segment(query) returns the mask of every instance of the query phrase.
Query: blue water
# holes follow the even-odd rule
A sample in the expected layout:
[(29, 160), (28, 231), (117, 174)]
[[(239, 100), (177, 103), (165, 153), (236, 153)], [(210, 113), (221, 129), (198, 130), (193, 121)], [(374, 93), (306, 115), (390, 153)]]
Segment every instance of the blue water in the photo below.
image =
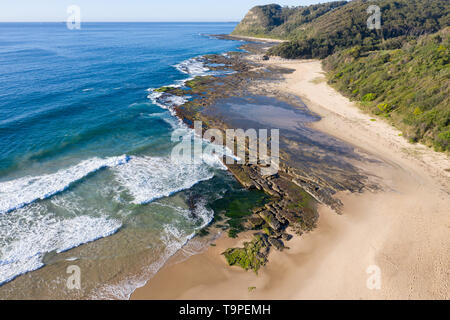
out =
[[(136, 272), (153, 265), (155, 270), (188, 240), (196, 230), (209, 222), (213, 214), (207, 205), (208, 201), (236, 185), (219, 164), (213, 162), (195, 166), (181, 165), (170, 161), (169, 156), (174, 143), (170, 140), (173, 130), (185, 130), (169, 111), (172, 101), (156, 101), (150, 89), (175, 83), (190, 77), (208, 72), (199, 60), (191, 59), (201, 55), (237, 50), (239, 42), (214, 39), (207, 34), (231, 33), (234, 23), (84, 23), (81, 30), (68, 30), (64, 23), (2, 23), (0, 27), (0, 290), (0, 296), (16, 296), (37, 276), (48, 280), (34, 291), (49, 295), (61, 281), (54, 272), (64, 273), (65, 261), (76, 261), (95, 274), (100, 264), (87, 263), (83, 257), (101, 261), (114, 254), (114, 261), (107, 262), (117, 267), (107, 271), (107, 279), (117, 279), (110, 286), (117, 286), (123, 279), (119, 277), (117, 269), (136, 267)], [(76, 296), (92, 296), (105, 281), (99, 276), (87, 276), (84, 290)], [(197, 214), (191, 216), (188, 203), (192, 192), (203, 193), (203, 199), (197, 200)], [(113, 297), (117, 289), (103, 289), (103, 297)], [(84, 249), (70, 250), (88, 242)], [(130, 262), (129, 255), (133, 255), (134, 263)], [(66, 254), (68, 259), (57, 258)], [(215, 188), (207, 187), (214, 182)]]
[(56, 157), (71, 157), (73, 162), (93, 156), (109, 156), (136, 152), (157, 143), (159, 134), (168, 130), (169, 126), (159, 119), (145, 117), (143, 113), (161, 112), (155, 105), (148, 105), (146, 89), (169, 84), (188, 76), (182, 74), (172, 66), (198, 55), (228, 51), (237, 48), (236, 42), (212, 39), (204, 34), (225, 33), (233, 29), (234, 24), (211, 24), (146, 23), (84, 24), (81, 31), (69, 31), (64, 24), (47, 24), (0, 24), (0, 31), (0, 150), (0, 172), (3, 176), (30, 169)]

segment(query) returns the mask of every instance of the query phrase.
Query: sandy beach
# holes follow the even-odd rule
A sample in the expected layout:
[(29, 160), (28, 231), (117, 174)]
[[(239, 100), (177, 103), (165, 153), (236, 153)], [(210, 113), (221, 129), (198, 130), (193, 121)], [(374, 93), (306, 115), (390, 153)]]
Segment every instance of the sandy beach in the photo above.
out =
[(227, 38), (236, 40), (251, 41), (259, 42), (276, 43), (280, 43), (287, 42), (287, 40), (285, 40), (270, 38), (255, 37), (236, 35), (228, 35)]
[[(256, 84), (301, 97), (309, 109), (321, 116), (322, 120), (313, 124), (314, 128), (336, 137), (353, 145), (356, 149), (370, 154), (381, 161), (366, 164), (364, 168), (375, 179), (383, 183), (383, 191), (358, 194), (342, 193), (336, 196), (344, 203), (343, 215), (338, 215), (323, 204), (319, 208), (320, 219), (317, 230), (286, 243), (291, 248), (282, 252), (272, 252), (269, 263), (258, 275), (227, 265), (221, 253), (227, 248), (237, 246), (251, 237), (250, 233), (242, 234), (237, 240), (222, 236), (204, 252), (178, 263), (181, 253), (173, 258), (146, 286), (135, 291), (131, 299), (450, 299), (450, 161), (447, 155), (435, 152), (422, 145), (412, 145), (400, 136), (400, 132), (382, 120), (362, 112), (356, 105), (327, 85), (320, 61), (285, 60), (274, 58), (262, 63), (285, 67), (296, 71), (286, 75), (283, 82)], [(380, 269), (381, 288), (372, 290), (366, 285), (370, 275), (366, 272), (371, 265)]]

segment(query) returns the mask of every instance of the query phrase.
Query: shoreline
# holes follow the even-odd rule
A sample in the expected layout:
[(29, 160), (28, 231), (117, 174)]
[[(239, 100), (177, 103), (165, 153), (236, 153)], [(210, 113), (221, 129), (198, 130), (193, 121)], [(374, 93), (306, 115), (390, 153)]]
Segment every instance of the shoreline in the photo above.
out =
[[(288, 243), (290, 250), (272, 253), (267, 266), (260, 271), (259, 276), (235, 267), (229, 267), (221, 253), (228, 248), (242, 245), (243, 240), (250, 239), (252, 232), (241, 234), (237, 240), (223, 236), (218, 239), (215, 246), (180, 263), (168, 263), (142, 288), (138, 289), (132, 294), (131, 299), (373, 299), (448, 299), (449, 274), (450, 262), (446, 254), (450, 249), (448, 230), (450, 223), (446, 210), (450, 206), (448, 182), (450, 164), (446, 155), (436, 153), (421, 145), (411, 145), (398, 135), (397, 130), (379, 119), (373, 123), (371, 116), (363, 113), (357, 107), (325, 83), (320, 61), (309, 61), (272, 59), (263, 63), (285, 67), (296, 71), (285, 76), (285, 80), (277, 84), (254, 84), (261, 87), (271, 86), (271, 90), (278, 90), (301, 97), (310, 110), (320, 115), (322, 120), (313, 124), (314, 128), (330, 134), (378, 157), (383, 162), (367, 164), (366, 170), (385, 183), (388, 191), (372, 192), (367, 191), (362, 194), (341, 193), (337, 196), (344, 204), (343, 215), (339, 216), (326, 206), (319, 205), (320, 218), (317, 229), (300, 237), (296, 237)], [(366, 285), (367, 278), (366, 269), (373, 264), (379, 266), (382, 272), (383, 286), (381, 291), (370, 291)]]
[(240, 41), (260, 42), (263, 43), (279, 43), (288, 42), (288, 40), (277, 39), (267, 38), (261, 38), (248, 36), (234, 35), (212, 35), (214, 36), (221, 39), (235, 40)]
[[(319, 60), (289, 60), (273, 57), (268, 61), (262, 61), (258, 58), (259, 63), (266, 65), (274, 65), (295, 70), (295, 72), (285, 75), (285, 79), (281, 84), (268, 85), (273, 89), (300, 97), (311, 111), (321, 115), (321, 121), (313, 123), (312, 127), (343, 140), (358, 148), (374, 154), (388, 162), (399, 163), (411, 170), (418, 169), (423, 170), (434, 179), (437, 179), (445, 190), (450, 194), (450, 158), (444, 153), (437, 152), (422, 144), (411, 144), (402, 136), (400, 131), (379, 117), (365, 113), (354, 103), (327, 84), (324, 71)], [(388, 151), (396, 151), (389, 154), (393, 159), (383, 156)], [(251, 59), (256, 60), (254, 55)]]

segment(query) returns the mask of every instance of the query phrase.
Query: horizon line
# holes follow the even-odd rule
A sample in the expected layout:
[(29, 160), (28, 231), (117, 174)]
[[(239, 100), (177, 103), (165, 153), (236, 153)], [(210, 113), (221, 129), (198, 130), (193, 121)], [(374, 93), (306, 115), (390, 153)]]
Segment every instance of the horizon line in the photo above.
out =
[[(235, 20), (216, 20), (218, 21), (210, 20), (159, 20), (137, 21), (97, 21), (91, 20), (93, 21), (81, 21), (81, 24), (86, 23), (238, 23), (239, 21), (240, 20), (233, 21)], [(0, 21), (0, 23), (67, 23), (67, 21)]]

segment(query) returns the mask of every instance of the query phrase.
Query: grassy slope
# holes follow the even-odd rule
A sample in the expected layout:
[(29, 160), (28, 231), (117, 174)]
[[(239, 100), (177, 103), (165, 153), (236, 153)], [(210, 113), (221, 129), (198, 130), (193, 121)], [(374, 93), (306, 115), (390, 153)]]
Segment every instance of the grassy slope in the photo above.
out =
[(369, 53), (359, 57), (359, 48), (355, 47), (335, 54), (325, 59), (324, 66), (329, 72), (330, 83), (353, 100), (359, 101), (362, 107), (376, 114), (390, 119), (393, 124), (404, 132), (405, 136), (413, 142), (419, 141), (434, 147), (439, 151), (450, 151), (450, 69), (449, 65), (450, 55), (449, 41), (450, 27), (437, 33), (421, 37), (417, 40), (406, 43), (401, 49), (393, 50), (381, 50)]

